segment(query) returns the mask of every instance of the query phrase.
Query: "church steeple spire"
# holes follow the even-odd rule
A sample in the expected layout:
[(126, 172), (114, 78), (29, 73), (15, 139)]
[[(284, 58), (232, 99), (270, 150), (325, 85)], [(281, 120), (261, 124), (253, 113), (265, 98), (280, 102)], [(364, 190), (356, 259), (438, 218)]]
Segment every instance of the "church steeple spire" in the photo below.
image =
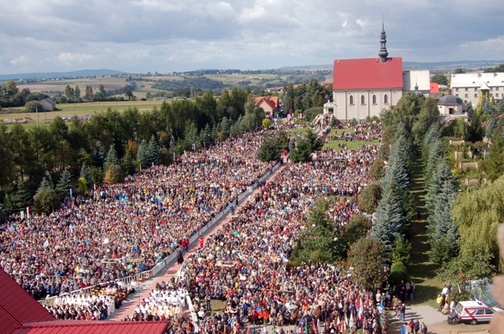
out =
[(382, 30), (380, 38), (381, 47), (380, 48), (379, 54), (378, 54), (380, 58), (382, 63), (386, 62), (388, 54), (386, 47), (386, 34), (384, 28), (384, 23), (382, 19)]

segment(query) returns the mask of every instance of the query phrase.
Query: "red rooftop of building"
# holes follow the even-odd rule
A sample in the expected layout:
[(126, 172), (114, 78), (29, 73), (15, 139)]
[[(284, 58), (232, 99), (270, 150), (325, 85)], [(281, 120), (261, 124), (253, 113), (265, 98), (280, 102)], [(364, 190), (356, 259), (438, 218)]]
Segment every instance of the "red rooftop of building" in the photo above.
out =
[(58, 320), (41, 304), (37, 301), (8, 275), (4, 270), (0, 268), (0, 334), (86, 334), (97, 333), (106, 334), (127, 333), (150, 334), (160, 334), (164, 333), (169, 323), (162, 321), (156, 322), (130, 322), (96, 321)]

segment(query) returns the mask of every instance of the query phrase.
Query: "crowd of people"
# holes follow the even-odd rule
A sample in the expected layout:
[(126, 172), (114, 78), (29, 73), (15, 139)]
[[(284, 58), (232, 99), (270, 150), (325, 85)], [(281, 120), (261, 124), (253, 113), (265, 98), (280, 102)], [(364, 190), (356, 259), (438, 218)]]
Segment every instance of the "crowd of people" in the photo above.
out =
[(345, 130), (335, 134), (327, 136), (327, 140), (333, 140), (356, 141), (366, 141), (381, 140), (381, 129), (382, 127), (380, 122), (359, 122), (357, 123), (350, 123), (346, 125), (349, 130)]
[[(195, 254), (181, 259), (183, 266), (178, 277), (152, 291), (150, 296), (140, 302), (133, 314), (125, 319), (134, 321), (167, 320), (174, 332), (189, 333), (197, 326), (200, 333), (236, 333), (242, 331), (246, 323), (273, 324), (283, 331), (282, 326), (293, 325), (302, 328), (324, 327), (326, 333), (344, 333), (348, 328), (361, 329), (370, 334), (387, 333), (387, 324), (384, 320), (385, 300), (353, 283), (350, 272), (339, 266), (304, 263), (298, 267), (287, 266), (287, 262), (305, 226), (307, 214), (318, 197), (332, 194), (336, 199), (328, 214), (343, 230), (352, 216), (360, 212), (356, 204), (358, 192), (368, 184), (370, 167), (378, 152), (377, 146), (365, 145), (360, 150), (319, 151), (310, 164), (289, 163), (272, 181), (261, 184), (258, 191), (216, 233), (209, 237)], [(58, 295), (80, 288), (122, 278), (134, 273), (149, 270), (161, 259), (183, 245), (185, 241), (272, 167), (274, 163), (261, 163), (255, 157), (261, 138), (256, 135), (247, 135), (242, 138), (222, 143), (213, 148), (185, 154), (174, 165), (153, 167), (127, 179), (121, 184), (96, 189), (91, 198), (76, 198), (73, 205), (47, 216), (35, 216), (23, 221), (17, 219), (8, 223), (0, 254), (0, 266), (35, 296), (42, 291), (49, 295)], [(51, 304), (52, 312), (62, 319), (106, 319), (110, 312), (111, 299), (103, 296), (77, 296), (61, 297)], [(370, 124), (354, 129), (355, 136), (374, 137), (375, 126)], [(210, 313), (210, 299), (224, 300), (227, 308), (221, 313)], [(187, 296), (195, 306), (196, 322), (187, 313)]]
[(124, 183), (96, 188), (88, 197), (76, 196), (69, 205), (48, 215), (36, 215), (23, 219), (19, 216), (13, 216), (3, 227), (0, 249), (0, 266), (36, 298), (61, 295), (78, 289), (124, 278), (137, 273), (149, 270), (165, 257), (171, 253), (242, 192), (273, 166), (275, 162), (265, 163), (256, 160), (255, 153), (261, 139), (258, 134), (247, 134), (240, 138), (223, 142), (216, 146), (196, 152), (186, 153), (178, 159), (176, 164), (168, 166), (154, 166), (126, 179)]
[[(359, 213), (356, 203), (356, 195), (368, 181), (369, 168), (377, 152), (376, 147), (370, 146), (361, 150), (327, 151), (321, 152), (312, 164), (290, 164), (272, 181), (262, 185), (256, 196), (244, 204), (233, 218), (205, 241), (205, 246), (186, 259), (176, 283), (188, 291), (195, 305), (200, 333), (237, 332), (247, 323), (273, 324), (281, 328), (285, 325), (308, 326), (323, 326), (328, 332), (341, 333), (347, 328), (363, 328), (369, 333), (386, 332), (386, 324), (383, 320), (384, 303), (377, 302), (372, 292), (364, 290), (353, 283), (348, 273), (342, 268), (329, 265), (315, 265), (306, 263), (299, 267), (288, 267), (287, 261), (300, 233), (303, 229), (306, 215), (316, 198), (322, 195), (336, 195), (338, 199), (331, 211), (331, 217), (343, 229), (353, 214)], [(227, 306), (223, 314), (213, 314), (209, 312), (209, 299), (219, 299), (225, 301)], [(132, 318), (152, 318), (153, 314), (147, 309), (138, 308)], [(340, 159), (347, 161), (342, 167)]]

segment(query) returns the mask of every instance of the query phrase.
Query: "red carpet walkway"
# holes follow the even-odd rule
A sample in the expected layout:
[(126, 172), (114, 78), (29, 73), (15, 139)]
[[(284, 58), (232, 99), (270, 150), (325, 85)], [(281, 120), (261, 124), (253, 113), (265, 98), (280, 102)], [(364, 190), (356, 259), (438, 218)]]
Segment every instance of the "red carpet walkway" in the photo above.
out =
[[(182, 265), (177, 263), (165, 269), (158, 275), (140, 284), (137, 289), (137, 292), (131, 295), (123, 302), (122, 306), (111, 315), (108, 320), (122, 321), (128, 316), (132, 316), (136, 307), (140, 304), (141, 301), (149, 296), (150, 292), (156, 287), (157, 283), (161, 283), (163, 281), (168, 282), (170, 278), (176, 274), (181, 269)], [(211, 231), (204, 237), (207, 238), (219, 230), (226, 223), (231, 219), (231, 215), (227, 215), (219, 224), (215, 225)], [(274, 180), (278, 174), (282, 172), (286, 167), (285, 164), (269, 177), (266, 181)], [(185, 258), (196, 252), (198, 245), (196, 242), (185, 254)], [(248, 197), (238, 205), (236, 212), (239, 213), (244, 204), (248, 201)], [(258, 188), (248, 196), (250, 198), (259, 192), (261, 188)]]

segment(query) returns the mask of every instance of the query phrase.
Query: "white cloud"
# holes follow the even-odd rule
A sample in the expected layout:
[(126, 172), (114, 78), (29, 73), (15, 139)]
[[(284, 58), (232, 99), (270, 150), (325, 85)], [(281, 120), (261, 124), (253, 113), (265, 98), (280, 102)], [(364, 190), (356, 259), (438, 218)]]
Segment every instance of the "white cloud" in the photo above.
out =
[(11, 60), (10, 63), (11, 64), (14, 66), (24, 66), (28, 65), (31, 61), (27, 56), (23, 55), (20, 56), (16, 58)]
[(220, 21), (224, 20), (229, 19), (233, 20), (236, 14), (233, 8), (230, 3), (221, 1), (221, 2), (214, 3), (210, 3), (205, 6), (205, 8), (208, 14), (213, 18)]
[(140, 7), (142, 9), (151, 11), (174, 12), (179, 12), (185, 9), (184, 1), (180, 0), (134, 0), (130, 2), (134, 6)]
[(471, 41), (465, 42), (460, 45), (461, 51), (464, 55), (474, 54), (479, 56), (483, 60), (499, 60), (503, 58), (494, 58), (496, 54), (504, 55), (504, 34), (495, 38), (490, 38), (485, 40), (479, 41)]
[(61, 52), (57, 57), (57, 59), (66, 65), (81, 65), (86, 63), (91, 60), (95, 59), (95, 56), (90, 54), (79, 53), (67, 52)]
[(379, 38), (383, 16), (388, 40), (387, 47), (391, 56), (402, 56), (405, 61), (420, 61), (503, 58), (503, 31), (504, 7), (496, 0), (487, 0), (484, 6), (473, 0), (419, 0), (412, 2), (401, 0), (364, 1), (346, 0), (335, 1), (317, 0), (304, 1), (278, 0), (90, 0), (85, 2), (74, 0), (20, 0), (14, 1), (0, 0), (1, 9), (0, 14), (0, 73), (59, 71), (95, 67), (140, 72), (144, 69), (152, 71), (225, 67), (256, 69), (308, 64), (331, 64), (334, 58), (375, 57), (379, 48)]

